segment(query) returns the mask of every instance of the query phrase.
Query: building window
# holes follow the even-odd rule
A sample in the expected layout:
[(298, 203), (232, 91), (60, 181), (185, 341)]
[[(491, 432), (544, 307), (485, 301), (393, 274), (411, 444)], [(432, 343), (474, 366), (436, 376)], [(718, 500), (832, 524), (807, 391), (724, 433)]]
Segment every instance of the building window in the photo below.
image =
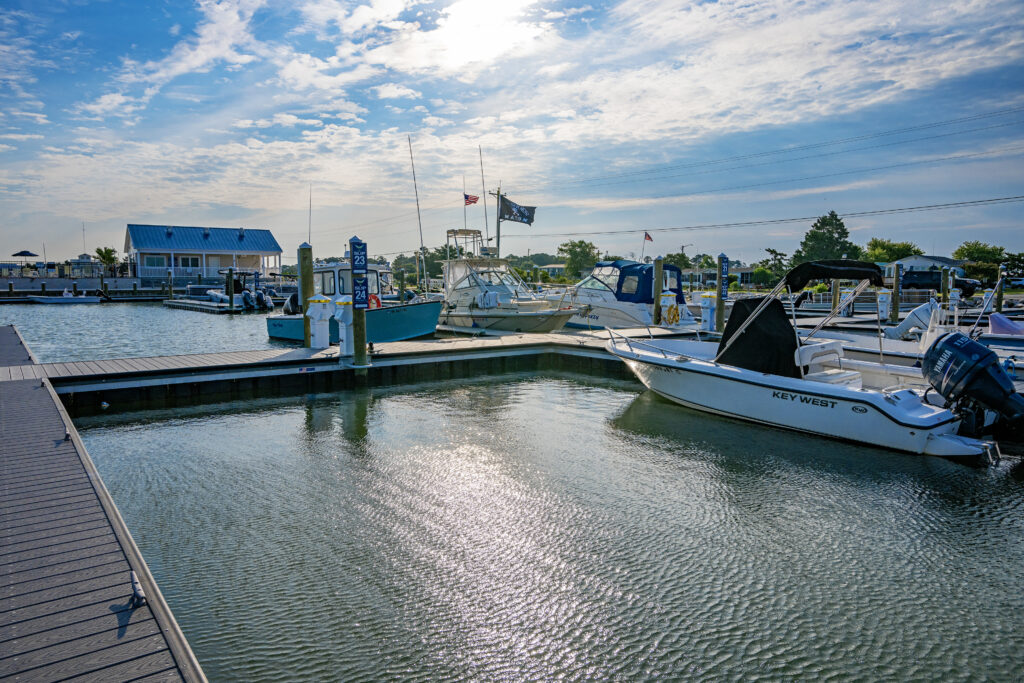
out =
[(144, 258), (144, 265), (147, 267), (166, 267), (166, 257), (162, 255), (146, 255)]
[(179, 258), (179, 265), (184, 268), (198, 268), (200, 265), (200, 256), (183, 256)]

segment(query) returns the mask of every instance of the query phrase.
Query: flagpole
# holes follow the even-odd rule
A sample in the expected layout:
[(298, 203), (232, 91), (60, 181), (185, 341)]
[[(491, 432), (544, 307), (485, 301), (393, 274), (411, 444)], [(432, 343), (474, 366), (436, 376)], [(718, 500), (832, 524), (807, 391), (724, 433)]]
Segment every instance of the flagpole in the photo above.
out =
[(646, 231), (642, 239), (642, 249), (640, 259), (639, 259), (642, 264), (643, 261), (645, 248), (647, 239), (646, 240), (647, 235)]
[(420, 206), (418, 196), (418, 187), (417, 187), (413, 154), (411, 143), (411, 135), (407, 136), (408, 141), (414, 186), (414, 190), (416, 199), (417, 213), (419, 227), (420, 245), (420, 254), (423, 265), (424, 292), (429, 292), (429, 281), (427, 275), (427, 271), (425, 257), (425, 251), (423, 239), (422, 222), (420, 212)]
[(500, 259), (501, 258), (500, 243), (500, 224), (501, 220), (500, 216), (501, 210), (501, 182), (499, 179), (499, 183), (497, 193), (496, 226), (496, 257)]
[(467, 207), (466, 196), (466, 192), (465, 177), (463, 174), (463, 197), (464, 219), (464, 230), (467, 229), (467, 212), (466, 205)]
[(479, 154), (481, 175), (482, 191), (481, 197), (484, 214), (484, 221), (486, 242), (489, 242), (489, 231), (486, 207), (486, 200), (487, 192), (484, 178), (484, 174), (482, 156), (482, 146), (478, 145), (478, 150)]
[(309, 198), (308, 221), (308, 230), (307, 243), (311, 244), (311, 199), (312, 185), (310, 182), (309, 191)]

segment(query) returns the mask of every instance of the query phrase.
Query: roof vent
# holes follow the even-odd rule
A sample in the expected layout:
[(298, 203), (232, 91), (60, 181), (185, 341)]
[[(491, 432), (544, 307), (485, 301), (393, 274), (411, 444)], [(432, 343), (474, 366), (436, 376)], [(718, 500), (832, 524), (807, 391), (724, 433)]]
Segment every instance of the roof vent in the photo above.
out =
[(210, 236), (210, 229), (208, 228), (204, 228), (203, 231), (203, 237), (205, 238), (209, 238)]
[(167, 226), (166, 229), (166, 235), (170, 238), (173, 234), (173, 230), (172, 226)]
[(239, 240), (245, 239), (244, 238), (244, 231), (245, 231), (244, 227), (240, 227), (239, 230), (238, 236)]

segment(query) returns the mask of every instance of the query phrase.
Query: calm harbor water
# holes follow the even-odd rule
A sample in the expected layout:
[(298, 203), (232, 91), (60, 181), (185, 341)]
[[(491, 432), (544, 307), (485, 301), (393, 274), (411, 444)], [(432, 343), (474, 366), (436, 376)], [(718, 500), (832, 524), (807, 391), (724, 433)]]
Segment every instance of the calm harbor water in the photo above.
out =
[(934, 458), (905, 456), (727, 421), (685, 410), (627, 383), (516, 375), (476, 382), (371, 390), (78, 420), (85, 442), (210, 680), (625, 680), (666, 679), (1017, 680), (1024, 667), (1024, 482), (1009, 468), (972, 469)]
[(270, 341), (266, 333), (265, 313), (250, 313), (234, 315), (217, 315), (166, 308), (159, 303), (110, 303), (93, 305), (48, 305), (10, 304), (0, 305), (0, 325), (15, 324), (40, 362), (51, 362), (264, 349), (290, 345), (285, 342)]

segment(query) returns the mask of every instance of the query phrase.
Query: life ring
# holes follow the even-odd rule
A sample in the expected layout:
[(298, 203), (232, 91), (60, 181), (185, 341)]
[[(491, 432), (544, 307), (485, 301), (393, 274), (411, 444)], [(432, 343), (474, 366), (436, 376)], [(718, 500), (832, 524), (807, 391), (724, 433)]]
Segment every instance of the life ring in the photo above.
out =
[(382, 307), (381, 299), (375, 294), (370, 294), (368, 298), (368, 305), (369, 309), (377, 309)]

